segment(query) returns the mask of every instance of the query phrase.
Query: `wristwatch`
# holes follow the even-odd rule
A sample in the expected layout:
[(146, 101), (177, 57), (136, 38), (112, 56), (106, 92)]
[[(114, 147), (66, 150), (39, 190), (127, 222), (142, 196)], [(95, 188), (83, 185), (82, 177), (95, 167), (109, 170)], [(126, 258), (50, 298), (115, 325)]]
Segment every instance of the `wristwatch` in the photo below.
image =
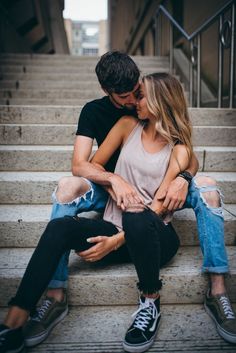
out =
[(185, 179), (188, 183), (189, 184), (191, 183), (193, 176), (187, 171), (182, 171), (184, 172), (180, 172), (178, 175), (178, 177), (181, 177)]

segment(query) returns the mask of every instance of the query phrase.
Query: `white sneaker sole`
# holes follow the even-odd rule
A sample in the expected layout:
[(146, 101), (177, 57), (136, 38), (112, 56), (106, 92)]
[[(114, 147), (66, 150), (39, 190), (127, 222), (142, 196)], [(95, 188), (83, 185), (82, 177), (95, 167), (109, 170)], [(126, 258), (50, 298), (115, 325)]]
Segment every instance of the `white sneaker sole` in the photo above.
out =
[(53, 322), (44, 332), (36, 336), (32, 336), (31, 338), (26, 338), (25, 341), (25, 346), (28, 347), (32, 347), (37, 345), (45, 340), (48, 336), (53, 328), (67, 316), (68, 312), (68, 306), (67, 309), (54, 321)]

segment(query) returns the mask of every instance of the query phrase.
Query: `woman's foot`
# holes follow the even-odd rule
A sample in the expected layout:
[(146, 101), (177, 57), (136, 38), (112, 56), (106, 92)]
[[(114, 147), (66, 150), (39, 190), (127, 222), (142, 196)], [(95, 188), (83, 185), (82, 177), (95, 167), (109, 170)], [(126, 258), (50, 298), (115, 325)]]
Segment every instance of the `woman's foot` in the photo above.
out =
[(19, 353), (24, 351), (25, 344), (24, 343), (24, 338), (22, 332), (22, 328), (11, 329), (5, 325), (1, 324), (0, 327), (0, 353), (11, 353), (9, 352)]
[(156, 298), (149, 298), (141, 296), (139, 308), (132, 316), (136, 316), (132, 324), (127, 331), (123, 344), (125, 351), (130, 352), (144, 352), (150, 348), (154, 342), (161, 316), (160, 311), (160, 297)]

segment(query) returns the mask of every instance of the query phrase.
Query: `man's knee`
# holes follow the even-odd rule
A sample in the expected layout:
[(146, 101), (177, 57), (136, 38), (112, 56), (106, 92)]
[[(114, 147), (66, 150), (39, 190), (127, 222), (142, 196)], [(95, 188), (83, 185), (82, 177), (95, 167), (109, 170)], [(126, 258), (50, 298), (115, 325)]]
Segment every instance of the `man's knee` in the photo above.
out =
[(197, 186), (200, 190), (201, 195), (207, 204), (211, 207), (217, 208), (221, 206), (220, 194), (215, 179), (212, 178), (207, 176), (200, 176), (195, 178), (195, 182)]
[(82, 178), (73, 176), (69, 176), (67, 177), (63, 177), (59, 180), (58, 185), (56, 192), (57, 201), (63, 203), (71, 202), (72, 201), (78, 197), (81, 196), (88, 191), (90, 187), (88, 183)]

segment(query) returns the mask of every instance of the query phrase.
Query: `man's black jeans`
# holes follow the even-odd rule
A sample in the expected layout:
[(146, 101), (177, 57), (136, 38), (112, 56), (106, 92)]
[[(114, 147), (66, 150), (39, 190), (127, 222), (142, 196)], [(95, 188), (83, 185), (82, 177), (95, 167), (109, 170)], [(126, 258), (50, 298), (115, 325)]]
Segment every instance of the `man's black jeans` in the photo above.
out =
[[(61, 257), (66, 250), (73, 249), (80, 251), (86, 250), (94, 245), (87, 242), (87, 238), (92, 236), (103, 235), (111, 236), (119, 231), (112, 223), (101, 220), (94, 220), (90, 219), (65, 216), (66, 217), (51, 220), (48, 224), (30, 260), (15, 297), (10, 300), (9, 305), (15, 305), (30, 311), (34, 311), (36, 305), (51, 279)], [(179, 246), (179, 238), (171, 225), (166, 226), (153, 211), (147, 209), (138, 213), (127, 212), (123, 214), (123, 228), (125, 232), (126, 244), (104, 257), (105, 261), (127, 261), (131, 259), (135, 266), (139, 280), (139, 289), (145, 293), (153, 293), (161, 288), (161, 282), (159, 279), (159, 271), (160, 267), (167, 263), (175, 254)]]

